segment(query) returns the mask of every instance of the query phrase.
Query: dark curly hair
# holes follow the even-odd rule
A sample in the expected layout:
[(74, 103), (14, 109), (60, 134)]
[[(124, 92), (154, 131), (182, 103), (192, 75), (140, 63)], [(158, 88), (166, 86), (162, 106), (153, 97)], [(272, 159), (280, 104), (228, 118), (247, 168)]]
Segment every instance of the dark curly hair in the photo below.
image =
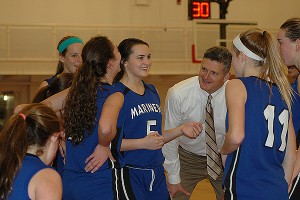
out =
[(97, 107), (96, 103), (97, 93), (97, 88), (100, 84), (100, 80), (104, 77), (107, 72), (107, 67), (109, 60), (114, 59), (114, 45), (107, 37), (103, 36), (98, 36), (89, 40), (84, 47), (82, 53), (83, 64), (79, 67), (75, 74), (69, 93), (67, 97), (64, 109), (64, 130), (67, 138), (71, 140), (73, 144), (79, 144), (83, 139), (85, 135), (85, 131), (90, 132), (95, 125), (96, 121), (96, 117)]
[(41, 88), (35, 96), (32, 101), (32, 103), (37, 103), (41, 102), (51, 96), (57, 93), (70, 87), (73, 79), (74, 74), (72, 73), (62, 73), (58, 75), (57, 75), (50, 84), (45, 86)]

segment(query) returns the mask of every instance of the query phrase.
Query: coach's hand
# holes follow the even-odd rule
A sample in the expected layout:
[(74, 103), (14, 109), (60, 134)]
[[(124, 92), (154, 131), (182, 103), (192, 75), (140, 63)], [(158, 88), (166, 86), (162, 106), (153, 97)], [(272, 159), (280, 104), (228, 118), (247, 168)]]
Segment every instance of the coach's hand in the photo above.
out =
[(176, 195), (176, 194), (181, 193), (187, 196), (190, 196), (190, 193), (180, 184), (182, 183), (174, 184), (168, 184), (170, 183), (167, 184), (169, 193), (172, 198)]

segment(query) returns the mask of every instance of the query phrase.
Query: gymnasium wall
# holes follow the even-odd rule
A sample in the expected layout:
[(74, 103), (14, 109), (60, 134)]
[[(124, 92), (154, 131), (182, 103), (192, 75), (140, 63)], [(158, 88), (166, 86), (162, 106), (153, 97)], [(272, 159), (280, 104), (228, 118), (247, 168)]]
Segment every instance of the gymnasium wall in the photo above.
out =
[[(196, 43), (196, 58), (200, 60), (204, 51), (209, 47), (218, 44), (219, 34), (219, 25), (197, 25), (196, 21), (188, 21), (187, 6), (187, 0), (89, 0), (83, 1), (75, 0), (53, 0), (49, 1), (39, 0), (0, 0), (1, 4), (0, 9), (0, 92), (13, 92), (15, 96), (15, 104), (29, 102), (34, 95), (40, 82), (45, 78), (54, 73), (57, 61), (57, 56), (56, 46), (61, 37), (68, 34), (74, 34), (80, 36), (86, 42), (92, 35), (103, 34), (108, 36), (117, 44), (126, 37), (139, 37), (149, 43), (153, 57), (153, 63), (148, 81), (154, 84), (159, 90), (163, 104), (167, 89), (179, 81), (198, 74), (199, 63), (192, 63), (192, 55), (191, 46)], [(256, 22), (258, 27), (270, 31), (275, 35), (280, 25), (288, 18), (299, 16), (300, 0), (288, 0), (284, 1), (276, 0), (234, 0), (230, 2), (226, 20), (246, 22)], [(227, 36), (228, 42), (240, 32), (254, 26), (245, 26), (227, 25)], [(219, 4), (212, 1), (212, 19), (219, 19)]]
[[(197, 59), (201, 59), (202, 54), (208, 47), (219, 44), (219, 25), (197, 25), (196, 21), (188, 20), (187, 7), (188, 0), (89, 0), (85, 1), (55, 0), (48, 1), (38, 0), (0, 0), (0, 75), (49, 75), (54, 73), (57, 60), (56, 45), (61, 38), (68, 34), (76, 34), (86, 42), (92, 35), (103, 34), (108, 36), (117, 44), (126, 37), (136, 37), (146, 40), (150, 45), (154, 62), (151, 73), (156, 75), (195, 74), (198, 70), (198, 65), (191, 62), (192, 53), (191, 48), (192, 44), (196, 44), (196, 53)], [(284, 1), (276, 0), (234, 0), (230, 2), (226, 18), (231, 21), (249, 22), (256, 22), (258, 27), (270, 31), (275, 34), (280, 24), (290, 17), (299, 16), (300, 0), (288, 0)], [(254, 26), (245, 26), (227, 25), (227, 36), (228, 42), (240, 32)], [(212, 19), (219, 19), (219, 4), (212, 1)]]

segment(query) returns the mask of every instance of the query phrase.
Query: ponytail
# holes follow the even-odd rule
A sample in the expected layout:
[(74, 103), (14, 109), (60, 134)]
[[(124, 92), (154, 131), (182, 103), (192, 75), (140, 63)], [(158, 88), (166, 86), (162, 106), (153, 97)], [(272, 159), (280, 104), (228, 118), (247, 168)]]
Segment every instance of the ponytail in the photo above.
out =
[(0, 133), (0, 199), (6, 199), (12, 190), (13, 181), (16, 175), (20, 170), (25, 156), (30, 146), (37, 146), (37, 153), (39, 156), (38, 152), (43, 153), (43, 148), (51, 135), (55, 132), (59, 132), (60, 128), (59, 121), (53, 110), (42, 104), (30, 104), (22, 109), (19, 114), (13, 115), (5, 124), (3, 129)]
[(6, 199), (8, 194), (11, 192), (13, 181), (13, 179), (18, 171), (20, 170), (23, 160), (26, 154), (28, 145), (26, 120), (20, 115), (18, 114), (13, 116), (9, 119), (1, 132), (0, 137), (0, 188), (1, 186), (0, 197), (2, 199)]
[(286, 75), (287, 73), (287, 68), (284, 64), (281, 58), (279, 48), (278, 50), (277, 42), (272, 35), (268, 32), (264, 31), (263, 38), (264, 36), (266, 48), (265, 61), (262, 66), (261, 77), (266, 80), (270, 79), (271, 82), (275, 83), (278, 87), (281, 95), (287, 105), (289, 110), (291, 110), (292, 100), (292, 96), (293, 92), (289, 82)]
[(280, 51), (277, 44), (277, 40), (275, 40), (274, 36), (267, 31), (263, 31), (259, 29), (251, 29), (247, 31), (240, 34), (241, 40), (243, 44), (252, 52), (258, 56), (263, 59), (256, 60), (252, 58), (255, 65), (261, 67), (259, 78), (266, 80), (269, 87), (271, 89), (273, 83), (277, 85), (279, 89), (281, 95), (287, 105), (289, 110), (291, 110), (292, 98), (293, 91), (289, 83), (286, 75), (287, 73), (287, 68), (284, 64), (281, 58)]

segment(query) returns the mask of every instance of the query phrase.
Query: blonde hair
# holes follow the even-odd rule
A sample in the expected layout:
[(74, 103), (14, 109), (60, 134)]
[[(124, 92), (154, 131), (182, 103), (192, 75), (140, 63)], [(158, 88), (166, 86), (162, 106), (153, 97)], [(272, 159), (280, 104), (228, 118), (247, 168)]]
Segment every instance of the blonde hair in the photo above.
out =
[[(240, 39), (244, 46), (257, 55), (264, 59), (263, 61), (259, 61), (252, 59), (256, 67), (257, 66), (261, 66), (259, 77), (260, 78), (267, 81), (267, 83), (271, 91), (272, 83), (277, 85), (279, 89), (281, 95), (287, 105), (289, 110), (291, 110), (292, 98), (293, 92), (286, 75), (287, 73), (287, 68), (284, 64), (281, 58), (279, 49), (277, 41), (272, 34), (266, 31), (263, 31), (259, 29), (250, 29), (240, 34)], [(238, 51), (235, 47), (234, 50)]]

